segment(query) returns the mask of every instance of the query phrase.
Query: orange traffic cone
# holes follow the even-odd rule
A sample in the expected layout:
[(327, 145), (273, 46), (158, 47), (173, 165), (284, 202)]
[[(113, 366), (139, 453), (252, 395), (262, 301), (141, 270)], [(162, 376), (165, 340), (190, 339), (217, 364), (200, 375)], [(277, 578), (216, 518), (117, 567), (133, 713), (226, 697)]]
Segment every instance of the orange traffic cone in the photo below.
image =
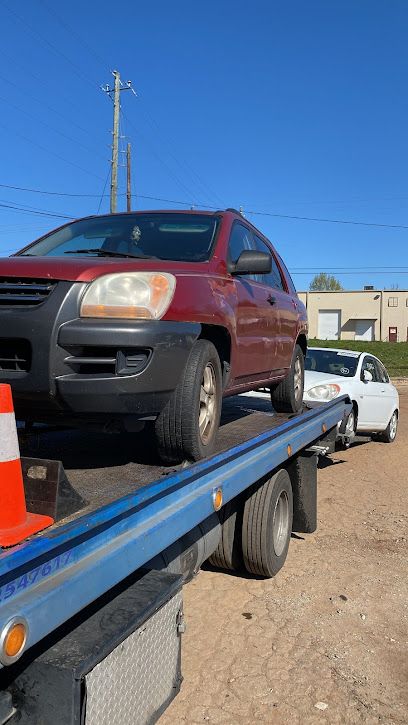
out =
[(27, 513), (26, 505), (15, 416), (10, 384), (0, 384), (0, 547), (7, 547), (12, 546), (22, 541), (31, 535), (55, 523), (51, 517), (42, 515)]

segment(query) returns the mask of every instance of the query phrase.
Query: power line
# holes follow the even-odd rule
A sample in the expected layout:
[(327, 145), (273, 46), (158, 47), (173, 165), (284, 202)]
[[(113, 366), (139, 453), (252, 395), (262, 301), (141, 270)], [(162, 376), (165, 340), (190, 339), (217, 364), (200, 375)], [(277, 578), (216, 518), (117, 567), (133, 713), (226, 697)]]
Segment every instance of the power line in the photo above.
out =
[[(283, 218), (294, 220), (311, 221), (325, 223), (345, 224), (358, 225), (373, 227), (400, 229), (408, 229), (408, 225), (387, 224), (383, 223), (362, 222), (351, 220), (342, 220), (325, 218), (307, 217), (303, 217), (295, 215), (287, 215), (278, 213), (248, 210), (245, 214)], [(136, 195), (141, 198), (183, 205), (188, 205), (192, 202), (161, 198), (150, 196)], [(217, 210), (220, 208), (219, 207), (209, 206), (206, 208)], [(203, 206), (205, 209), (205, 205), (199, 204), (199, 206)]]
[[(41, 150), (78, 169), (85, 173), (94, 177), (102, 181), (101, 177), (73, 162), (67, 159), (36, 142), (30, 139), (20, 132), (13, 129), (12, 133), (18, 136), (30, 144), (36, 146)], [(11, 132), (9, 128), (4, 124), (0, 122), (0, 126), (4, 129), (9, 133)]]
[(50, 7), (44, 0), (40, 0), (43, 7), (47, 10), (49, 14), (53, 16), (57, 21), (71, 36), (73, 35), (80, 41), (90, 54), (94, 56), (98, 62), (105, 66), (106, 61), (102, 59), (90, 45), (79, 35), (77, 31), (55, 12), (55, 9)]
[[(294, 215), (289, 215), (270, 212), (252, 211), (247, 211), (248, 214), (303, 221), (311, 221), (325, 223), (332, 223), (374, 227), (383, 228), (408, 229), (407, 225), (396, 225), (367, 222), (361, 222), (350, 220), (309, 217)], [(28, 29), (31, 34), (35, 35), (55, 53), (61, 57), (72, 66), (77, 76), (87, 81), (94, 87), (94, 82), (83, 74), (82, 69), (78, 66), (66, 55), (35, 29), (30, 26), (22, 17), (4, 3), (3, 7)], [(86, 48), (90, 54), (94, 56), (98, 62), (104, 63), (104, 60), (96, 52), (76, 31), (42, 0), (41, 1), (43, 6), (57, 21), (68, 33), (75, 35)], [(213, 197), (219, 198), (201, 178), (199, 175), (184, 162), (185, 168), (190, 168), (190, 172), (195, 176), (203, 188), (207, 188)], [(144, 108), (143, 110), (146, 115), (155, 125), (160, 132), (160, 128), (154, 118)], [(304, 204), (326, 203), (335, 204), (344, 202), (298, 202)], [(170, 152), (171, 157), (181, 166), (181, 161)], [(192, 202), (180, 202), (172, 200), (166, 200), (170, 203), (184, 203), (189, 204)], [(147, 198), (162, 201), (153, 197), (145, 197), (138, 195), (141, 198)], [(165, 162), (156, 154), (155, 154), (163, 164)], [(180, 180), (174, 177), (180, 185)], [(189, 190), (183, 184), (184, 189)], [(201, 206), (207, 206), (203, 204), (198, 204)], [(53, 112), (58, 113), (54, 108)], [(352, 200), (353, 203), (359, 200)], [(406, 197), (399, 197), (403, 199)]]
[[(295, 215), (286, 215), (274, 212), (260, 211), (251, 211), (245, 212), (248, 214), (284, 218), (293, 220), (310, 221), (323, 223), (346, 224), (383, 228), (400, 229), (408, 229), (408, 225), (367, 222), (363, 222), (352, 220), (309, 217), (302, 217)], [(70, 197), (83, 198), (100, 198), (100, 194), (80, 194), (64, 192), (56, 192), (25, 187), (16, 186), (4, 184), (0, 184), (0, 188), (7, 188), (13, 190), (49, 195)], [(136, 194), (137, 198), (154, 201), (157, 201), (185, 206), (192, 206), (192, 200), (189, 201), (177, 199), (172, 199), (148, 195)], [(197, 206), (207, 209), (220, 211), (220, 207), (198, 203)], [(119, 195), (125, 196), (125, 193)]]
[[(391, 267), (387, 266), (381, 266), (353, 267), (354, 270), (370, 271), (371, 270), (391, 270), (389, 271), (408, 270), (408, 266), (404, 265), (405, 266), (395, 266)], [(315, 271), (314, 268), (301, 267), (295, 268), (292, 267), (291, 269), (303, 273), (312, 273)], [(349, 267), (332, 267), (330, 271), (340, 273), (346, 272), (351, 268)]]
[[(26, 90), (24, 86), (24, 95), (27, 95), (42, 107), (47, 109), (61, 118), (71, 126), (75, 126), (77, 129), (86, 134), (95, 140), (95, 130), (91, 131), (77, 123), (77, 119), (73, 120), (72, 117), (67, 118), (67, 114), (59, 111), (33, 94), (33, 93)], [(36, 74), (29, 68), (2, 51), (2, 56), (7, 57), (9, 61), (13, 64), (13, 71), (15, 66), (19, 66), (23, 72), (35, 80), (37, 84), (40, 83), (48, 92), (49, 88), (43, 77)], [(61, 90), (59, 87), (59, 94), (61, 99), (65, 100), (66, 107), (71, 108), (77, 108), (80, 113), (83, 113), (83, 108), (72, 97), (60, 92)], [(8, 78), (1, 77), (5, 80), (19, 90), (20, 90), (20, 86), (16, 83), (13, 82)]]
[[(65, 123), (69, 123), (70, 126), (74, 126), (82, 132), (90, 136), (94, 141), (95, 137), (95, 132), (92, 133), (87, 129), (80, 125), (74, 120), (72, 118), (67, 118), (67, 114), (59, 111), (47, 103), (45, 103), (43, 98), (39, 98), (32, 93), (24, 85), (24, 91), (21, 90), (21, 86), (13, 81), (8, 77), (0, 76), (2, 80), (17, 89), (21, 93), (30, 98), (40, 105), (42, 109), (46, 109), (63, 119)], [(42, 79), (38, 79), (36, 75), (29, 73), (37, 82), (40, 82), (47, 90), (47, 86)], [(69, 99), (69, 107), (71, 108), (73, 100)], [(62, 97), (68, 99), (68, 97), (63, 95)]]
[[(396, 270), (391, 271), (389, 270), (382, 270), (380, 269), (375, 272), (374, 273), (372, 268), (365, 270), (359, 268), (356, 270), (350, 270), (338, 273), (340, 276), (345, 275), (361, 275), (365, 273), (369, 274), (373, 273), (375, 275), (389, 273), (393, 275), (395, 274), (402, 275), (408, 275), (408, 269)], [(319, 269), (306, 272), (301, 272), (289, 269), (291, 275), (306, 275), (308, 276), (323, 273), (327, 274), (331, 274), (335, 273), (335, 270), (325, 269)]]
[(72, 66), (74, 72), (82, 81), (84, 80), (92, 85), (95, 91), (95, 83), (84, 75), (81, 68), (80, 68), (67, 56), (58, 48), (52, 44), (49, 40), (36, 30), (29, 25), (24, 18), (23, 18), (8, 6), (6, 2), (3, 2), (3, 7), (12, 15), (17, 19), (19, 23), (23, 25), (32, 35), (36, 36), (54, 52), (61, 57)]
[[(105, 62), (87, 42), (64, 20), (52, 9), (48, 5), (44, 0), (40, 0), (43, 6), (59, 23), (63, 27), (71, 34), (74, 34), (80, 41), (90, 54), (94, 56), (98, 62), (105, 64)], [(192, 168), (184, 161), (184, 165), (189, 171), (191, 176), (195, 176), (204, 191), (206, 196), (208, 196), (206, 189), (208, 189), (213, 199), (219, 200), (219, 198)], [(160, 129), (154, 118), (144, 109), (142, 109), (151, 124), (153, 122), (160, 134)], [(60, 54), (72, 65), (74, 65), (70, 58), (69, 58), (56, 49), (49, 41), (48, 44), (52, 49)], [(181, 168), (183, 163), (170, 151), (170, 154), (173, 159)], [(41, 37), (37, 31), (34, 31), (28, 26), (31, 31), (34, 32)], [(159, 157), (158, 157), (161, 163), (165, 163)], [(187, 186), (183, 188), (188, 191)], [(17, 17), (18, 17), (16, 13), (12, 13)], [(180, 185), (180, 180), (177, 181)]]
[(0, 207), (9, 209), (13, 211), (17, 211), (23, 214), (28, 214), (37, 215), (56, 218), (60, 218), (72, 220), (74, 217), (74, 215), (68, 215), (42, 210), (37, 210), (33, 208), (27, 207), (22, 207), (0, 202)]
[[(221, 206), (225, 204), (212, 189), (186, 161), (173, 154), (170, 148), (171, 139), (166, 140), (155, 118), (141, 105), (141, 109), (149, 123), (151, 127), (155, 126), (156, 130), (155, 134), (160, 136), (167, 145), (169, 149), (168, 153), (178, 166), (182, 169), (187, 170), (193, 180), (196, 179), (204, 192), (207, 198), (220, 202)], [(172, 144), (175, 146), (173, 141)]]
[[(40, 123), (53, 132), (68, 140), (75, 144), (75, 146), (80, 146), (93, 156), (97, 155), (105, 161), (106, 159), (100, 155), (100, 154), (89, 147), (60, 130), (52, 126), (46, 122), (42, 120), (42, 118), (31, 113), (9, 101), (5, 97), (0, 96), (0, 100), (7, 104), (11, 107), (23, 114), (31, 118)], [(0, 78), (4, 79), (3, 78), (0, 74)]]
[[(20, 206), (26, 210), (30, 210), (39, 211), (47, 213), (54, 213), (54, 210), (52, 210), (36, 207), (23, 203), (24, 204), (18, 204), (18, 206)], [(0, 202), (4, 204), (12, 204), (13, 206), (17, 206), (15, 202), (8, 199), (0, 199)], [(55, 213), (58, 214), (63, 214), (63, 212), (56, 211)]]
[(105, 196), (105, 192), (109, 177), (111, 170), (109, 165), (108, 171), (102, 193), (100, 196), (99, 205), (98, 204), (97, 214), (99, 214), (103, 199)]
[(351, 220), (308, 217), (293, 215), (289, 215), (269, 212), (251, 211), (247, 210), (247, 214), (272, 217), (283, 218), (302, 221), (311, 221), (325, 223), (330, 223), (351, 225), (384, 228), (408, 229), (408, 225), (403, 225), (387, 224), (368, 222), (362, 222)]
[[(127, 122), (134, 130), (136, 134), (144, 139), (145, 143), (150, 147), (151, 154), (152, 153), (167, 171), (171, 177), (175, 180), (179, 187), (185, 192), (192, 195), (192, 200), (189, 202), (173, 202), (176, 203), (182, 203), (191, 206), (192, 203), (199, 206), (206, 206), (205, 204), (201, 204), (190, 190), (171, 169), (161, 156), (155, 151), (152, 145), (146, 137), (146, 136), (136, 129), (133, 125), (129, 118), (124, 114), (123, 109), (121, 112), (123, 117), (125, 118)], [(142, 198), (149, 198), (147, 197), (143, 197), (139, 195), (141, 199)]]
[(82, 198), (100, 198), (100, 194), (84, 194), (59, 192), (49, 191), (24, 187), (8, 185), (4, 184), (0, 184), (0, 188), (5, 188), (13, 190), (22, 191), (39, 194), (65, 197)]

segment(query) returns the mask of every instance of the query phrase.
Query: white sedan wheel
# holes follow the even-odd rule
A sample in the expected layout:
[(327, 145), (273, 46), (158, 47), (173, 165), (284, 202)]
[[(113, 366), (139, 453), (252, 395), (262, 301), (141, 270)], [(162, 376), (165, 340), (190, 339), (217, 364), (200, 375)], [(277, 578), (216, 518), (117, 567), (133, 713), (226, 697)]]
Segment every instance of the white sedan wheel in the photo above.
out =
[(354, 410), (352, 410), (349, 414), (345, 427), (345, 435), (349, 436), (353, 436), (355, 433), (355, 428), (356, 422)]
[(389, 435), (390, 441), (392, 441), (396, 438), (398, 423), (398, 418), (397, 413), (395, 410), (394, 412), (389, 423)]

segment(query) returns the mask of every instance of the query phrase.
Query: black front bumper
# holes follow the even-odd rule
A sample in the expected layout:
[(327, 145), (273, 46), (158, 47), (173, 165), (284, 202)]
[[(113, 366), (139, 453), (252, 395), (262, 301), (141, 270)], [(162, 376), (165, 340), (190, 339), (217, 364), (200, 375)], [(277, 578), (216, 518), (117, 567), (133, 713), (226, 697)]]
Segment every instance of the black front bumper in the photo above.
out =
[[(97, 413), (128, 414), (140, 416), (159, 413), (167, 402), (178, 383), (191, 349), (200, 332), (200, 326), (192, 323), (161, 321), (124, 322), (79, 319), (65, 325), (59, 330), (58, 343), (61, 348), (72, 352), (79, 348), (86, 355), (87, 348), (100, 351), (112, 361), (107, 364), (112, 366), (111, 372), (98, 373), (98, 355), (84, 358), (89, 361), (83, 364), (77, 362), (82, 356), (69, 356), (71, 366), (78, 371), (56, 377), (57, 395), (72, 410), (79, 413)], [(96, 372), (80, 372), (85, 369)], [(138, 371), (133, 374), (132, 367)]]
[(34, 308), (0, 308), (0, 368), (2, 344), (8, 355), (14, 346), (16, 350), (29, 350), (24, 369), (0, 369), (0, 382), (11, 383), (17, 417), (28, 420), (49, 420), (81, 417), (93, 419), (129, 416), (143, 417), (157, 415), (165, 405), (177, 385), (191, 349), (200, 332), (200, 324), (168, 321), (126, 321), (78, 318), (79, 302), (84, 284), (59, 282), (50, 299)]

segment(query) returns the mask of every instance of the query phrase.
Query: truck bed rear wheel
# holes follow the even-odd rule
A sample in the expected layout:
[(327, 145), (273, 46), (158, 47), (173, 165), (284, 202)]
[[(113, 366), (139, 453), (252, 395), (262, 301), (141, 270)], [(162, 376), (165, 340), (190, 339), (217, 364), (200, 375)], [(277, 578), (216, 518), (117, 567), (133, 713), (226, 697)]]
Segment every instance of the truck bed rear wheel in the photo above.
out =
[(237, 496), (222, 507), (219, 513), (219, 518), (221, 526), (221, 537), (217, 548), (209, 558), (209, 563), (218, 568), (235, 571), (242, 566), (242, 525), (243, 501), (241, 496)]
[(196, 461), (212, 454), (213, 452), (220, 419), (222, 400), (222, 377), (220, 360), (216, 349), (212, 343), (201, 338), (194, 344), (179, 383), (171, 398), (156, 420), (155, 431), (159, 454), (163, 461), (169, 463), (177, 463), (185, 460)]
[(272, 405), (275, 410), (282, 413), (296, 413), (301, 410), (303, 403), (304, 379), (304, 355), (300, 346), (296, 343), (293, 354), (291, 365), (287, 376), (279, 384), (270, 387)]
[(269, 479), (256, 485), (255, 489), (247, 499), (244, 508), (242, 534), (242, 544), (244, 564), (248, 572), (265, 577), (273, 577), (282, 567), (286, 559), (292, 530), (293, 514), (293, 498), (291, 482), (288, 471), (281, 469)]

